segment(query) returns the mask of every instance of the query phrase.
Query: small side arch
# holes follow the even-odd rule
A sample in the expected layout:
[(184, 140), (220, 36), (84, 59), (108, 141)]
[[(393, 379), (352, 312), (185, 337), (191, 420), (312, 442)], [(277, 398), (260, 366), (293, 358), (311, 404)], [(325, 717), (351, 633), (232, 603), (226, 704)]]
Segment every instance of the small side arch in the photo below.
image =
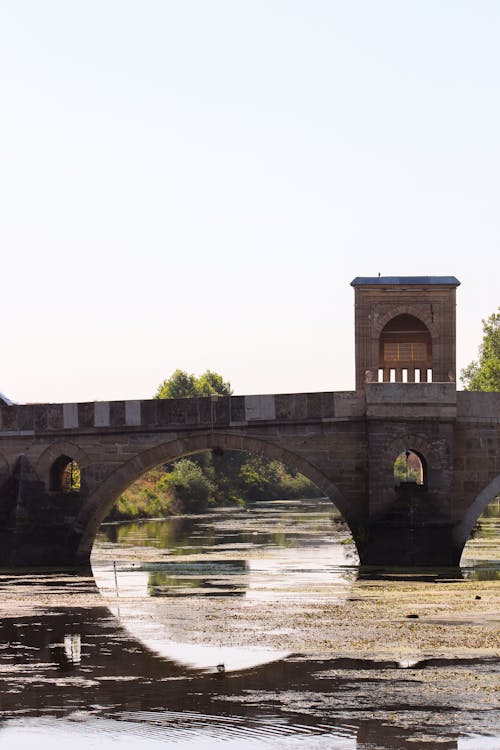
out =
[(465, 545), (479, 518), (491, 501), (498, 495), (500, 495), (500, 474), (485, 487), (470, 506), (459, 524), (454, 528), (453, 535), (455, 543), (462, 549)]
[(394, 469), (394, 479), (396, 487), (408, 484), (415, 484), (421, 487), (426, 488), (428, 484), (428, 475), (427, 462), (424, 455), (409, 445), (404, 452), (402, 451), (396, 458), (393, 465)]
[(424, 475), (423, 482), (424, 486), (428, 486), (429, 476), (434, 472), (439, 472), (444, 469), (447, 463), (447, 457), (443, 453), (443, 447), (440, 445), (434, 445), (420, 435), (409, 433), (405, 435), (402, 435), (390, 442), (384, 452), (384, 464), (388, 473), (392, 473), (396, 457), (408, 450), (414, 452), (418, 457), (422, 464)]
[[(36, 470), (40, 480), (44, 482), (47, 489), (52, 491), (54, 483), (54, 470), (61, 467), (64, 459), (65, 466), (71, 460), (76, 461), (82, 473), (82, 483), (83, 485), (84, 472), (85, 468), (90, 464), (90, 460), (86, 452), (77, 445), (68, 441), (59, 441), (49, 446), (40, 456), (36, 465)], [(60, 466), (58, 468), (58, 462), (60, 462)]]
[(353, 509), (339, 490), (328, 478), (306, 459), (279, 446), (260, 439), (226, 433), (205, 433), (186, 436), (158, 445), (135, 456), (110, 473), (89, 498), (82, 508), (75, 522), (75, 532), (81, 537), (77, 553), (77, 561), (87, 562), (99, 527), (120, 495), (135, 481), (147, 471), (162, 463), (167, 463), (191, 454), (207, 450), (236, 450), (245, 451), (283, 462), (289, 467), (303, 474), (316, 484), (335, 504), (351, 529), (357, 525)]
[(77, 461), (71, 457), (66, 455), (60, 455), (52, 465), (49, 478), (49, 491), (54, 492), (79, 492), (81, 484), (81, 472), (80, 467)]

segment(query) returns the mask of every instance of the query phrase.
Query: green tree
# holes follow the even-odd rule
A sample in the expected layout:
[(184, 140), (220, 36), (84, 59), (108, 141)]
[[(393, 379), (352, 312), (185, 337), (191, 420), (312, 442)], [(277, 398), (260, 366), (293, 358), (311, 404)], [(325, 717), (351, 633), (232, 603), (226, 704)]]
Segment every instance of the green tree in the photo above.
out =
[(196, 380), (198, 395), (203, 396), (208, 396), (214, 394), (225, 396), (228, 396), (232, 394), (231, 386), (229, 382), (224, 381), (221, 375), (213, 371), (208, 370), (198, 378)]
[(465, 390), (474, 391), (495, 391), (500, 392), (500, 306), (497, 312), (482, 320), (483, 332), (483, 340), (479, 348), (479, 359), (471, 363), (461, 371), (460, 379), (464, 385)]
[(159, 399), (204, 396), (208, 396), (213, 394), (226, 395), (232, 395), (230, 383), (223, 380), (221, 375), (213, 371), (208, 370), (199, 377), (178, 369), (168, 378), (159, 385), (155, 394), (155, 398)]
[(165, 380), (159, 385), (155, 394), (155, 398), (159, 399), (172, 398), (193, 397), (197, 396), (197, 386), (195, 376), (177, 368), (169, 378)]

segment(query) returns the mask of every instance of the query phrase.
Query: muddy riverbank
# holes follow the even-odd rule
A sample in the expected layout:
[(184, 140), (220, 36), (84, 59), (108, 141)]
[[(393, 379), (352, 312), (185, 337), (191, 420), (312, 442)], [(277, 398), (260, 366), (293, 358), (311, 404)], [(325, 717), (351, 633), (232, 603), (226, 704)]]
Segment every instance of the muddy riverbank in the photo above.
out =
[[(93, 553), (94, 578), (27, 572), (23, 577), (5, 571), (0, 578), (0, 613), (6, 647), (0, 655), (4, 691), (3, 716), (69, 716), (76, 708), (84, 718), (140, 722), (143, 739), (161, 724), (163, 741), (188, 742), (195, 748), (198, 736), (244, 748), (246, 741), (293, 749), (304, 738), (304, 748), (490, 748), (498, 738), (499, 615), (500, 591), (496, 533), (474, 538), (466, 550), (462, 568), (418, 571), (360, 569), (346, 530), (329, 506), (273, 503), (247, 511), (220, 511), (201, 517), (104, 528)], [(115, 740), (118, 725), (112, 723), (109, 730)]]

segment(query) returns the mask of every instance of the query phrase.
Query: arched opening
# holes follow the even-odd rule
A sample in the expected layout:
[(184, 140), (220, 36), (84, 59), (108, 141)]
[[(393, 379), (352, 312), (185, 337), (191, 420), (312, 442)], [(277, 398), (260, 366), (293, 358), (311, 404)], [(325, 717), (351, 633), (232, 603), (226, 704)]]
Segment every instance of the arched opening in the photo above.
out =
[(109, 513), (118, 499), (133, 483), (150, 469), (209, 449), (215, 455), (221, 451), (244, 451), (284, 463), (292, 471), (301, 473), (317, 485), (323, 497), (327, 498), (335, 505), (351, 530), (355, 540), (357, 539), (358, 519), (356, 506), (348, 501), (332, 481), (306, 458), (279, 445), (257, 438), (239, 434), (218, 432), (215, 438), (212, 432), (187, 435), (152, 447), (133, 457), (118, 467), (103, 480), (92, 493), (87, 495), (75, 521), (74, 527), (79, 539), (75, 557), (79, 564), (88, 564), (91, 551), (99, 526)]
[(500, 580), (498, 553), (500, 546), (500, 494), (496, 494), (483, 509), (476, 522), (469, 534), (463, 550), (460, 565), (466, 569), (466, 577), (476, 580)]
[(425, 382), (432, 381), (432, 339), (428, 328), (421, 320), (409, 314), (401, 314), (389, 321), (382, 330), (379, 342), (379, 381), (388, 382)]
[(80, 491), (81, 485), (81, 472), (80, 467), (76, 460), (66, 455), (61, 455), (52, 465), (49, 479), (50, 491), (69, 493), (75, 493)]
[(416, 485), (422, 487), (426, 486), (426, 463), (424, 457), (414, 450), (408, 448), (396, 457), (393, 467), (394, 473), (394, 483), (396, 487)]

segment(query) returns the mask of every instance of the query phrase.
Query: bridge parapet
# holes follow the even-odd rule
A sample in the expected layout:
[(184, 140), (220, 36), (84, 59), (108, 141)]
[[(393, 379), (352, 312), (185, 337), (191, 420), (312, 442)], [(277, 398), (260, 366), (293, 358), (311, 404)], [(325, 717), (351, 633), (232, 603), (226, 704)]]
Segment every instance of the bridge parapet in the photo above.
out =
[(500, 423), (500, 392), (481, 392), (463, 391), (457, 393), (457, 417), (462, 420), (471, 420), (479, 422), (496, 422)]
[(457, 415), (457, 392), (455, 383), (367, 383), (365, 387), (366, 397), (366, 414), (367, 418), (386, 419), (394, 418), (408, 420), (419, 420), (430, 418), (444, 420), (455, 419)]
[(364, 396), (355, 392), (324, 392), (313, 393), (193, 398), (87, 402), (83, 403), (14, 405), (0, 407), (0, 436), (23, 435), (68, 432), (87, 432), (113, 430), (158, 430), (185, 428), (200, 429), (245, 426), (257, 423), (270, 423), (325, 422), (350, 419), (364, 416)]

